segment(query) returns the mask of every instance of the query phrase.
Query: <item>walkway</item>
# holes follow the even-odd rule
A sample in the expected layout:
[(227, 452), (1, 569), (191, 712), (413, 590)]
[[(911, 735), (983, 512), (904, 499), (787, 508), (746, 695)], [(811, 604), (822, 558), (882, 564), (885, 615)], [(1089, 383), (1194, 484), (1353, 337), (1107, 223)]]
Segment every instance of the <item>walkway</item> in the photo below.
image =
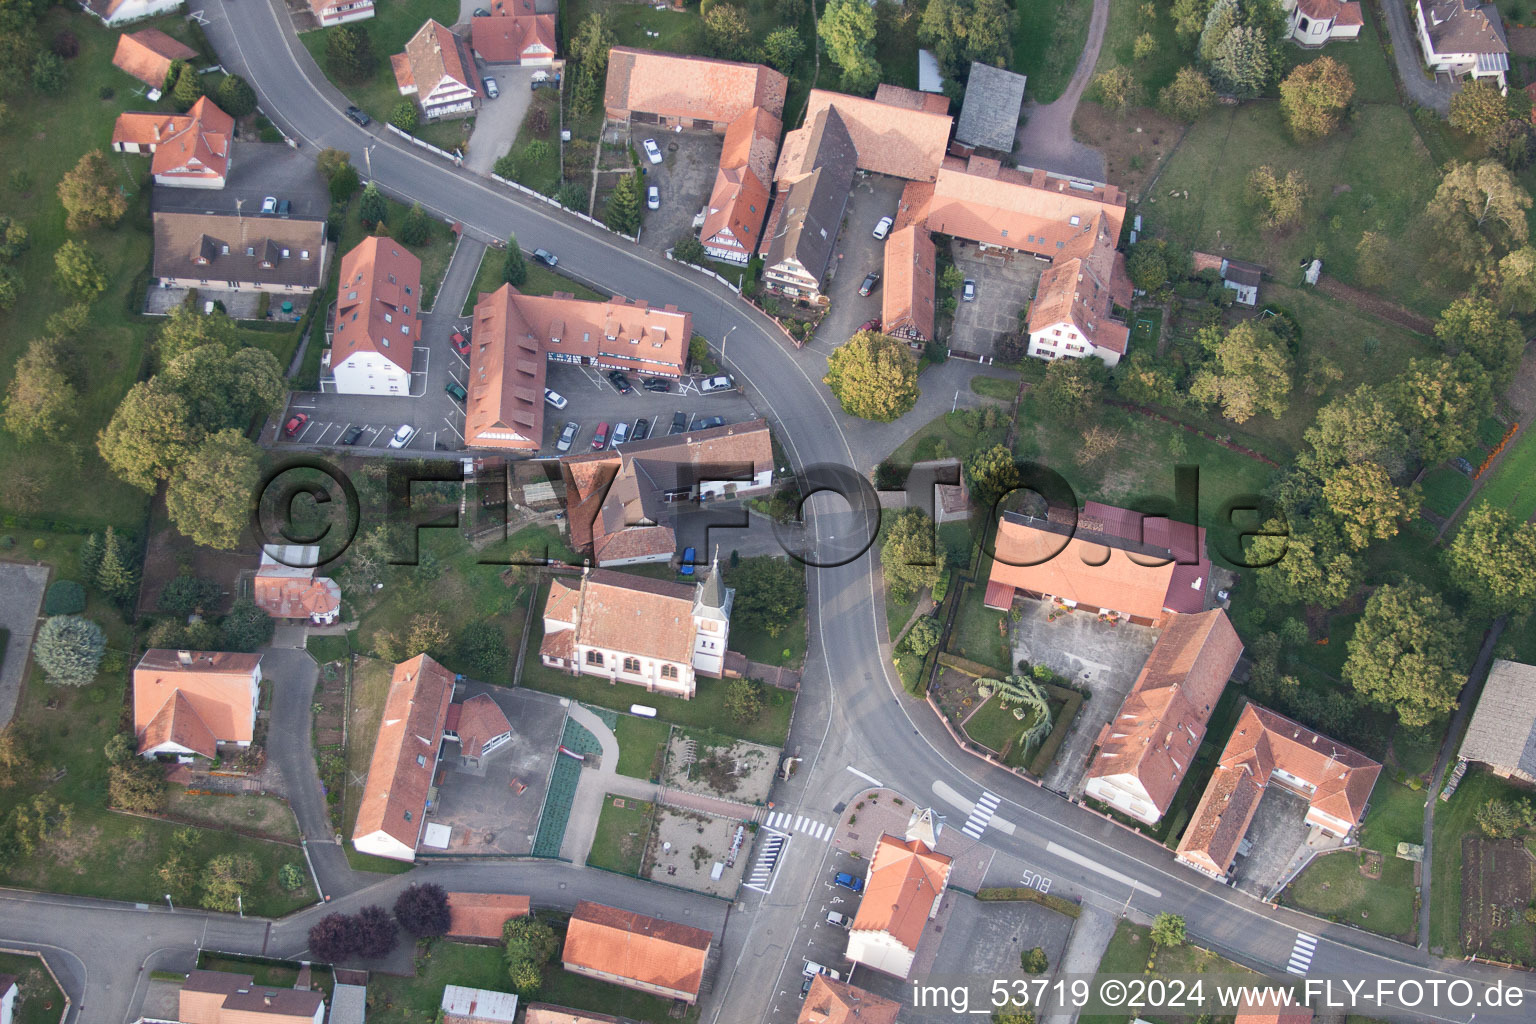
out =
[(1085, 46), (1068, 87), (1055, 102), (1042, 106), (1031, 101), (1026, 104), (1027, 123), (1017, 130), (1013, 156), (1020, 165), (1043, 169), (1103, 182), (1106, 174), (1104, 159), (1099, 151), (1074, 140), (1072, 126), (1077, 106), (1092, 76), (1103, 42), (1109, 11), (1109, 0), (1095, 0)]
[(1438, 77), (1432, 82), (1425, 78), (1425, 71), (1420, 59), (1421, 51), (1407, 13), (1407, 5), (1391, 0), (1377, 8), (1384, 12), (1391, 39), (1392, 54), (1396, 64), (1397, 75), (1408, 98), (1417, 105), (1435, 110), (1442, 116), (1448, 115), (1450, 100), (1458, 88), (1457, 83), (1446, 81)]

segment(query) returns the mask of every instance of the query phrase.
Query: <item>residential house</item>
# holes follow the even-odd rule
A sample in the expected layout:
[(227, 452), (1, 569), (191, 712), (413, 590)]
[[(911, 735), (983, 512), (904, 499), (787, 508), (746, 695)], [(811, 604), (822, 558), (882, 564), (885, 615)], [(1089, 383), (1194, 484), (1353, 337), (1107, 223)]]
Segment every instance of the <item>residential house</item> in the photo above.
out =
[(323, 287), (326, 268), (325, 220), (320, 219), (260, 217), (236, 214), (159, 211), (152, 213), (154, 238), (153, 275), (162, 288), (211, 288), (241, 292), (264, 292), (274, 296), (306, 295)]
[(648, 691), (689, 699), (695, 695), (697, 674), (718, 678), (723, 676), (735, 590), (725, 587), (717, 563), (712, 563), (707, 577), (694, 585), (649, 579), (605, 569), (585, 570), (580, 578), (552, 577), (544, 611), (544, 635), (539, 654), (544, 665), (574, 674), (585, 674), (644, 687)]
[[(805, 127), (790, 134), (804, 143), (803, 160), (787, 165), (782, 153), (776, 177), (778, 191), (772, 215), (758, 250), (764, 261), (763, 278), (768, 290), (813, 302), (824, 302), (822, 285), (829, 269), (857, 163), (857, 154), (845, 122), (838, 110), (825, 106)], [(790, 145), (786, 138), (785, 154)]]
[(656, 52), (615, 45), (609, 50), (604, 103), (608, 118), (669, 127), (704, 128), (723, 134), (732, 122), (754, 108), (763, 108), (769, 116), (781, 120), (788, 83), (786, 76), (764, 65)]
[(948, 881), (952, 858), (932, 851), (920, 838), (901, 839), (882, 833), (871, 858), (862, 899), (851, 924), (846, 955), (847, 959), (904, 980), (910, 971), (927, 922), (936, 916)]
[(434, 19), (428, 19), (406, 45), (404, 52), (392, 55), (391, 62), (399, 94), (414, 97), (427, 121), (467, 117), (474, 112), (481, 94), (480, 80), (473, 61), (456, 35)]
[(519, 998), (514, 994), (456, 985), (446, 985), (441, 998), (439, 1017), (441, 1024), (514, 1024)]
[(512, 740), (512, 728), (504, 712), (490, 695), (482, 693), (463, 702), (451, 704), (445, 722), (444, 737), (459, 743), (461, 760), (465, 763), (478, 765), (482, 758)]
[(579, 551), (589, 552), (594, 565), (605, 567), (669, 560), (679, 551), (671, 520), (674, 508), (687, 508), (698, 502), (760, 494), (772, 489), (775, 466), (771, 439), (765, 419), (627, 443), (619, 449), (563, 457), (560, 461), (569, 514), (570, 544)]
[(321, 27), (329, 27), (355, 21), (373, 18), (375, 11), (373, 0), (308, 0), (311, 11)]
[(113, 60), (114, 65), (154, 89), (163, 88), (173, 61), (195, 61), (199, 55), (194, 50), (159, 29), (147, 28), (120, 35)]
[(341, 258), (340, 282), (331, 342), (329, 365), (338, 393), (409, 396), (413, 348), (421, 338), (419, 307), (421, 292), (421, 261), (401, 244), (385, 236), (370, 235)]
[(530, 913), (530, 901), (528, 895), (450, 892), (447, 896), (451, 922), (446, 936), (452, 941), (496, 945), (501, 944), (506, 923), (515, 918), (526, 916)]
[(970, 150), (983, 149), (1004, 155), (1011, 154), (1014, 148), (1025, 95), (1026, 76), (979, 62), (972, 62), (966, 92), (955, 134), (955, 142)]
[(926, 220), (928, 229), (979, 243), (982, 248), (1021, 252), (1053, 260), (1075, 254), (1083, 255), (1102, 234), (1117, 242), (1125, 218), (1126, 196), (1115, 186), (1067, 177), (1040, 169), (1003, 167), (998, 160), (976, 155), (967, 160), (945, 157), (930, 188), (910, 184), (902, 202), (917, 211), (912, 216)]
[(193, 755), (215, 758), (220, 744), (248, 747), (253, 738), (262, 675), (260, 654), (151, 649), (145, 652), (133, 673), (134, 728), (140, 755), (176, 754), (188, 759)]
[(1245, 995), (1236, 1012), (1233, 1024), (1312, 1024), (1315, 1012), (1305, 1005), (1295, 1006), (1281, 1004), (1279, 994), (1260, 989)]
[(1455, 77), (1470, 76), (1473, 80), (1488, 79), (1495, 83), (1502, 92), (1507, 91), (1506, 74), (1510, 68), (1508, 41), (1499, 11), (1493, 4), (1483, 4), (1475, 0), (1416, 0), (1415, 11), (1416, 31), (1425, 63), (1435, 72), (1443, 72)]
[(933, 181), (944, 155), (954, 120), (945, 112), (906, 104), (899, 93), (886, 92), (887, 99), (897, 99), (894, 103), (817, 89), (810, 92), (802, 127), (786, 135), (775, 179), (781, 181), (798, 179), (819, 162), (820, 124), (823, 111), (836, 111), (854, 147), (856, 169), (927, 183)]
[(532, 1003), (526, 1005), (524, 1024), (621, 1024), (620, 1018), (609, 1015), (577, 1010), (551, 1004)]
[(224, 186), (229, 171), (235, 120), (206, 97), (199, 98), (186, 114), (126, 112), (117, 117), (112, 138), (114, 152), (152, 155), (151, 170), (156, 184), (187, 188), (218, 189)]
[(454, 675), (425, 653), (395, 666), (352, 838), (353, 846), (360, 852), (402, 861), (413, 861), (434, 789), (433, 779), (442, 746), (443, 734), (455, 682)]
[(886, 240), (884, 251), (884, 280), (882, 298), (882, 334), (905, 340), (915, 347), (933, 339), (935, 318), (934, 303), (936, 280), (936, 249), (928, 230), (916, 223), (892, 231)]
[(819, 974), (813, 978), (810, 989), (805, 998), (795, 1024), (896, 1024), (901, 1004), (877, 995), (843, 981), (836, 981)]
[(1334, 40), (1344, 39), (1353, 40), (1358, 39), (1363, 23), (1361, 4), (1355, 0), (1281, 0), (1281, 6), (1287, 17), (1287, 37), (1305, 47), (1317, 47)]
[(1163, 631), (1118, 713), (1098, 734), (1097, 753), (1087, 771), (1086, 795), (1142, 822), (1153, 825), (1166, 813), (1204, 738), (1206, 726), (1241, 655), (1244, 646), (1223, 610), (1213, 609), (1205, 612), (1175, 615)]
[(490, 17), (477, 16), (471, 19), (471, 48), (479, 58), (489, 63), (505, 63), (547, 67), (554, 62), (556, 47), (556, 16), (552, 13), (538, 13), (532, 0), (498, 0), (490, 8)]
[(333, 985), (330, 1010), (327, 1024), (365, 1024), (367, 989), (364, 985), (346, 983), (338, 980)]
[(1204, 612), (1211, 567), (1205, 551), (1205, 528), (1090, 501), (1080, 511), (1052, 507), (1044, 518), (1007, 511), (998, 522), (994, 558), (984, 599), (985, 606), (1008, 611), (1017, 596), (1055, 602), (1059, 607), (1100, 614), (1146, 626), (1163, 626), (1171, 614)]
[(319, 559), (318, 546), (301, 546), (265, 545), (262, 550), (259, 567), (253, 581), (253, 601), (274, 619), (306, 622), (317, 625), (334, 624), (339, 613), (341, 598), (340, 586), (331, 578), (314, 576)]
[(1218, 274), (1225, 287), (1235, 292), (1234, 301), (1249, 306), (1256, 306), (1258, 290), (1264, 270), (1260, 265), (1197, 251), (1192, 253), (1193, 270), (1198, 273), (1211, 269)]
[(1501, 777), (1536, 785), (1536, 666), (1498, 658), (1492, 665), (1457, 754), (1459, 760), (1478, 765)]
[(178, 997), (178, 1020), (184, 1024), (323, 1024), (325, 1017), (324, 999), (320, 992), (256, 984), (252, 975), (203, 970), (194, 970), (187, 975)]
[(82, 0), (81, 6), (87, 11), (95, 15), (106, 25), (113, 26), (141, 20), (159, 14), (178, 9), (182, 6), (181, 0)]
[(14, 975), (6, 974), (0, 974), (0, 1024), (12, 1024), (14, 1017), (16, 1003), (19, 998), (19, 988), (17, 979)]
[(1029, 310), (1027, 355), (1044, 359), (1096, 357), (1109, 367), (1116, 366), (1129, 347), (1129, 328), (1116, 308), (1129, 309), (1133, 289), (1105, 217), (1095, 218), (1096, 236), (1078, 236), (1039, 278), (1036, 296)]
[(692, 1004), (696, 1003), (713, 936), (710, 932), (583, 900), (578, 902), (568, 922), (562, 962), (567, 971), (644, 992)]
[(763, 107), (754, 107), (733, 120), (726, 130), (719, 167), (710, 197), (705, 207), (705, 217), (700, 233), (700, 239), (711, 257), (745, 265), (757, 248), (768, 209), (778, 140), (782, 127), (780, 120)]
[(579, 300), (567, 293), (539, 296), (522, 294), (508, 284), (491, 293), (482, 293), (475, 307), (467, 391), (465, 438), (467, 447), (535, 451), (542, 442), (546, 362), (552, 361), (615, 368), (652, 376), (677, 377), (682, 374), (692, 333), (692, 316), (671, 305), (656, 307), (620, 296), (604, 301)]
[(1225, 882), (1266, 787), (1272, 783), (1309, 799), (1305, 823), (1332, 837), (1345, 838), (1358, 826), (1365, 812), (1370, 795), (1382, 766), (1364, 755), (1268, 709), (1250, 703), (1245, 706), (1208, 785), (1177, 848), (1177, 860)]

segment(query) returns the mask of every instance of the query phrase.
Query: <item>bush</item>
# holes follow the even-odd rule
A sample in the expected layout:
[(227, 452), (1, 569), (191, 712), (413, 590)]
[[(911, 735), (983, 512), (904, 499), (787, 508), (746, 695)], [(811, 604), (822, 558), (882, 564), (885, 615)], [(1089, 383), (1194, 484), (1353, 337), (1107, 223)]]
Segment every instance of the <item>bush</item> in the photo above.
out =
[(1035, 889), (1024, 887), (992, 887), (979, 889), (976, 893), (976, 899), (984, 901), (1019, 901), (1034, 902), (1076, 920), (1082, 912), (1079, 905), (1063, 897), (1042, 893)]
[(304, 878), (302, 870), (294, 863), (285, 863), (279, 868), (278, 877), (279, 884), (286, 890), (291, 891), (300, 889), (304, 884)]
[(42, 609), (46, 615), (73, 615), (85, 611), (86, 595), (83, 587), (77, 582), (70, 580), (59, 580), (48, 587)]
[(163, 590), (157, 600), (157, 609), (171, 615), (185, 616), (211, 608), (221, 596), (221, 587), (213, 581), (183, 573), (172, 579)]
[(34, 657), (50, 683), (83, 687), (93, 681), (105, 650), (106, 638), (100, 626), (88, 619), (71, 615), (59, 615), (47, 619), (37, 633), (33, 649)]

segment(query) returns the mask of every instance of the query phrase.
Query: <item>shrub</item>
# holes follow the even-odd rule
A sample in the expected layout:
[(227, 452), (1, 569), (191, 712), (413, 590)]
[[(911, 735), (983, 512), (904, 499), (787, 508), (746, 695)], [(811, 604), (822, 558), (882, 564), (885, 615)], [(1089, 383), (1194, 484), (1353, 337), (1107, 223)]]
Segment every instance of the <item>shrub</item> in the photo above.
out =
[(85, 611), (86, 595), (83, 587), (77, 582), (70, 580), (59, 580), (48, 587), (42, 609), (46, 615), (73, 615)]
[(278, 874), (279, 884), (286, 890), (293, 891), (301, 888), (304, 884), (303, 871), (294, 863), (285, 863), (280, 868)]

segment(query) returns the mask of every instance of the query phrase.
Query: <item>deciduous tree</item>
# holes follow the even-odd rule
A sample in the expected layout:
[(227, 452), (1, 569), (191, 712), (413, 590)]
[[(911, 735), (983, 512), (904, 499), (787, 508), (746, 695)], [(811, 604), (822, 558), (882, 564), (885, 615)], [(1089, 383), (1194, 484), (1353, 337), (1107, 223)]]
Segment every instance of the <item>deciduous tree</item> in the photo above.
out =
[(417, 883), (409, 886), (398, 895), (393, 907), (394, 915), (401, 928), (415, 937), (428, 937), (446, 935), (450, 924), (450, 914), (447, 894), (443, 887), (434, 883)]
[(353, 920), (356, 933), (356, 955), (365, 959), (377, 959), (388, 955), (398, 945), (398, 930), (394, 918), (381, 906), (371, 905), (361, 909)]
[(828, 356), (828, 372), (823, 379), (848, 414), (862, 418), (886, 422), (896, 419), (912, 408), (920, 394), (917, 382), (917, 362), (910, 349), (904, 342), (870, 331), (859, 331)]
[(1130, 107), (1139, 103), (1141, 98), (1141, 87), (1134, 74), (1130, 69), (1122, 65), (1116, 65), (1094, 76), (1094, 85), (1101, 103), (1106, 109), (1122, 113)]
[(1467, 353), (1479, 362), (1488, 372), (1496, 390), (1501, 391), (1509, 385), (1519, 364), (1524, 346), (1524, 335), (1518, 323), (1503, 314), (1491, 300), (1476, 298), (1459, 298), (1443, 310), (1435, 326), (1436, 337), (1449, 354)]
[(272, 354), (263, 349), (250, 347), (229, 351), (218, 345), (205, 345), (178, 356), (167, 364), (157, 379), (163, 378), (185, 401), (189, 422), (195, 431), (209, 432), (229, 427), (245, 428), (254, 417), (275, 411), (282, 401), (285, 386), (281, 368)]
[(1501, 309), (1510, 312), (1526, 314), (1536, 311), (1536, 248), (1527, 245), (1508, 253), (1499, 261), (1491, 275), (1491, 284), (1494, 296)]
[(770, 636), (778, 637), (804, 609), (806, 594), (804, 570), (791, 560), (768, 556), (758, 556), (744, 559), (725, 570), (725, 583), (736, 590), (732, 612), (736, 621), (766, 631)]
[(1155, 946), (1162, 948), (1171, 948), (1183, 945), (1186, 938), (1186, 926), (1183, 918), (1170, 912), (1162, 912), (1154, 919), (1150, 936)]
[(171, 615), (185, 616), (211, 609), (218, 602), (223, 590), (215, 581), (183, 572), (167, 583), (157, 599), (156, 608)]
[(226, 646), (231, 650), (242, 652), (254, 652), (269, 641), (274, 629), (273, 621), (267, 613), (247, 597), (236, 601), (229, 612), (220, 623), (225, 639)]
[(408, 97), (404, 97), (396, 102), (391, 112), (390, 123), (401, 130), (408, 133), (414, 133), (418, 127), (420, 115), (416, 102)]
[(1354, 84), (1348, 67), (1330, 57), (1325, 56), (1296, 67), (1280, 85), (1282, 113), (1293, 135), (1299, 140), (1310, 141), (1329, 135), (1338, 128), (1353, 96)]
[(1456, 697), (1466, 678), (1460, 666), (1462, 660), (1463, 626), (1457, 615), (1445, 606), (1441, 599), (1418, 583), (1413, 581), (1379, 587), (1366, 603), (1363, 615), (1348, 643), (1349, 654), (1341, 674), (1361, 696), (1375, 704), (1395, 711), (1402, 725), (1420, 729), (1444, 717), (1456, 707)]
[(1477, 411), (1487, 407), (1491, 392), (1491, 377), (1472, 356), (1464, 353), (1453, 358), (1411, 360), (1408, 369), (1390, 384), (1394, 407), (1412, 449), (1426, 464), (1436, 464), (1465, 450), (1472, 444)]
[(1166, 115), (1187, 124), (1197, 120), (1215, 106), (1216, 94), (1208, 77), (1195, 67), (1187, 66), (1178, 71), (1173, 81), (1158, 94), (1159, 109)]
[(1259, 210), (1266, 226), (1272, 229), (1286, 228), (1300, 222), (1305, 211), (1305, 205), (1311, 194), (1311, 187), (1299, 170), (1293, 169), (1280, 179), (1269, 165), (1262, 165), (1250, 173), (1247, 183), (1248, 198)]
[(127, 202), (118, 185), (117, 175), (103, 151), (93, 150), (82, 156), (73, 169), (65, 174), (58, 185), (57, 192), (67, 214), (67, 227), (72, 231), (80, 231), (101, 226), (114, 226), (127, 210)]
[(58, 685), (85, 686), (94, 680), (105, 650), (106, 638), (100, 626), (90, 619), (71, 615), (48, 617), (37, 631), (32, 650), (36, 664), (45, 672), (48, 682)]
[(1012, 61), (1012, 8), (999, 0), (929, 0), (922, 12), (918, 27), (918, 40), (931, 50), (945, 75), (954, 81), (965, 81), (973, 60), (1006, 68)]
[(1466, 594), (1473, 607), (1488, 616), (1523, 615), (1536, 606), (1536, 524), (1519, 522), (1502, 507), (1480, 502), (1469, 509), (1445, 556), (1446, 567), (1451, 581)]
[(1017, 488), (1020, 482), (1020, 472), (1018, 464), (1010, 448), (1002, 444), (996, 444), (988, 448), (978, 448), (966, 456), (963, 465), (967, 484), (979, 508), (990, 510), (1000, 498)]
[(105, 291), (108, 281), (105, 264), (97, 252), (84, 242), (72, 239), (65, 242), (55, 253), (56, 278), (61, 288), (70, 296), (81, 301), (91, 301)]
[(1488, 154), (1513, 171), (1523, 170), (1536, 156), (1536, 129), (1529, 120), (1512, 118), (1506, 120), (1491, 132), (1487, 139)]
[(733, 681), (728, 685), (725, 700), (725, 707), (736, 722), (743, 723), (756, 720), (761, 714), (765, 704), (761, 684), (752, 679), (740, 678)]
[(1102, 363), (1096, 359), (1060, 359), (1048, 364), (1043, 380), (1035, 387), (1035, 392), (1047, 410), (1057, 416), (1070, 421), (1081, 420), (1097, 408), (1102, 398), (1105, 374)]
[(105, 462), (120, 478), (146, 492), (153, 491), (159, 481), (168, 479), (175, 466), (181, 463), (202, 433), (191, 425), (187, 403), (171, 384), (158, 376), (132, 387), (98, 437), (98, 450)]
[[(938, 644), (943, 630), (936, 618), (930, 615), (919, 617), (907, 633), (903, 641), (907, 650), (918, 657), (923, 657)], [(892, 623), (893, 629), (901, 626)]]
[(52, 338), (37, 338), (32, 341), (15, 367), (15, 374), (6, 391), (3, 414), (6, 428), (21, 441), (60, 440), (67, 434), (78, 399), (78, 392), (64, 373), (57, 343)]
[(830, 57), (841, 70), (843, 91), (862, 95), (870, 92), (879, 81), (880, 67), (874, 56), (876, 21), (875, 9), (864, 0), (829, 0), (818, 22), (818, 32)]
[(261, 474), (261, 450), (236, 429), (228, 428), (210, 435), (177, 467), (170, 479), (166, 494), (166, 505), (169, 518), (178, 531), (197, 544), (220, 550), (231, 550), (237, 547), (250, 521), (250, 503)]
[(1174, 0), (1171, 12), (1177, 34), (1188, 39), (1199, 36), (1203, 30), (1215, 0)]
[(1393, 280), (1398, 270), (1395, 246), (1386, 234), (1374, 231), (1366, 231), (1356, 245), (1356, 276), (1361, 283), (1369, 287), (1380, 287)]
[(260, 875), (255, 861), (249, 854), (237, 853), (228, 853), (215, 856), (209, 860), (201, 875), (202, 905), (211, 910), (227, 912), (233, 912), (243, 907), (243, 895)]
[(729, 3), (720, 2), (712, 5), (702, 17), (706, 45), (714, 56), (729, 59), (741, 59), (746, 56), (752, 45), (751, 28), (741, 8)]
[(881, 562), (887, 588), (901, 598), (937, 583), (944, 569), (943, 560), (935, 550), (933, 521), (919, 509), (909, 508), (895, 513), (890, 517), (881, 551)]
[(499, 622), (484, 620), (478, 620), (468, 624), (455, 638), (455, 647), (457, 658), (470, 675), (479, 680), (503, 678), (507, 668), (508, 656), (505, 634)]
[(1247, 320), (1223, 334), (1218, 327), (1203, 328), (1196, 337), (1209, 357), (1195, 373), (1190, 385), (1190, 396), (1203, 403), (1219, 405), (1223, 416), (1241, 424), (1262, 410), (1277, 419), (1287, 410), (1295, 363), (1285, 343), (1261, 321)]
[[(145, 813), (157, 813), (163, 810), (167, 799), (164, 769), (158, 762), (137, 757), (132, 757), (124, 761), (110, 765), (108, 769), (108, 795), (110, 804), (117, 809)], [(191, 888), (189, 880), (186, 887)]]
[(1427, 220), (1442, 242), (1436, 255), (1462, 270), (1471, 271), (1525, 244), (1528, 238), (1526, 211), (1531, 207), (1531, 197), (1506, 167), (1494, 160), (1485, 160), (1477, 164), (1457, 162), (1451, 165), (1426, 208)]
[(1359, 585), (1363, 568), (1346, 550), (1333, 525), (1325, 520), (1317, 519), (1289, 530), (1282, 521), (1271, 521), (1264, 526), (1267, 536), (1254, 537), (1249, 541), (1248, 556), (1250, 563), (1262, 566), (1255, 571), (1261, 602), (1270, 607), (1300, 604), (1331, 608), (1346, 600)]
[(308, 950), (316, 960), (328, 963), (337, 963), (353, 957), (357, 948), (357, 936), (352, 917), (339, 913), (333, 913), (327, 915), (310, 928), (308, 935)]
[(46, 96), (58, 96), (63, 92), (68, 82), (67, 72), (63, 59), (57, 54), (48, 50), (39, 50), (35, 56), (31, 70), (31, 82), (35, 91)]
[(1320, 409), (1313, 425), (1303, 435), (1311, 450), (1303, 452), (1299, 460), (1303, 467), (1321, 477), (1333, 466), (1369, 462), (1380, 464), (1392, 475), (1400, 473), (1406, 464), (1408, 440), (1389, 391), (1360, 384), (1353, 392), (1332, 400)]
[(1508, 102), (1498, 89), (1488, 81), (1474, 79), (1464, 84), (1451, 98), (1449, 110), (1449, 121), (1452, 126), (1485, 142), (1489, 141), (1495, 131), (1509, 119), (1510, 114)]
[(765, 58), (768, 64), (783, 73), (788, 74), (804, 51), (804, 42), (798, 30), (794, 25), (787, 24), (775, 29), (766, 36), (763, 43)]
[(345, 25), (329, 29), (326, 41), (326, 62), (328, 70), (341, 81), (349, 83), (360, 83), (371, 79), (377, 71), (378, 61), (373, 51), (371, 39), (366, 29), (359, 25)]
[(1350, 547), (1357, 550), (1367, 547), (1372, 541), (1389, 539), (1397, 533), (1399, 523), (1410, 511), (1409, 502), (1379, 465), (1371, 463), (1343, 465), (1330, 473), (1323, 485), (1323, 496), (1338, 521), (1341, 535)]
[(216, 345), (226, 351), (233, 350), (238, 343), (237, 329), (234, 321), (225, 313), (218, 310), (206, 315), (184, 303), (172, 310), (162, 325), (156, 341), (156, 349), (162, 364), (166, 364), (191, 351), (206, 345)]

